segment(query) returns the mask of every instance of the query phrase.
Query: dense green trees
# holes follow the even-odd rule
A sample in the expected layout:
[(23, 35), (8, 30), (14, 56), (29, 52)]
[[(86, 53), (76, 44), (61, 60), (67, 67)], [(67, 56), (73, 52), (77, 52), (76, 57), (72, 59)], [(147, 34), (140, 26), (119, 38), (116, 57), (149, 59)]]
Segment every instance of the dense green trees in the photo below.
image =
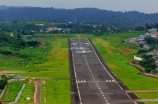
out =
[(149, 36), (150, 37), (145, 37), (144, 39), (149, 45), (154, 46), (158, 44), (158, 39), (155, 39)]
[(41, 43), (37, 41), (29, 41), (25, 43), (29, 46), (34, 46), (35, 47)]
[(137, 31), (144, 31), (146, 29), (144, 27), (140, 26), (135, 29)]
[[(92, 23), (97, 24), (95, 23), (103, 24), (107, 26), (111, 26), (112, 25), (117, 27), (130, 28), (135, 28), (139, 26), (145, 26), (146, 21), (148, 21), (148, 23), (153, 23), (158, 22), (158, 14), (148, 14), (140, 13), (136, 11), (124, 12), (126, 13), (121, 12), (117, 12), (105, 10), (95, 9), (97, 8), (91, 8), (65, 9), (46, 8), (34, 7), (13, 7), (7, 8), (6, 6), (6, 9), (0, 9), (0, 20), (14, 20), (13, 22), (15, 25), (16, 26), (12, 28), (18, 28), (16, 19), (17, 20), (24, 20), (28, 21), (33, 20), (38, 20), (55, 21), (70, 22), (74, 23), (76, 17), (77, 23)], [(28, 24), (22, 28), (29, 29), (36, 29), (40, 30), (41, 28), (37, 26)], [(158, 25), (153, 25), (146, 24), (147, 28), (156, 27), (158, 26)], [(69, 23), (69, 27), (71, 28), (71, 26)], [(32, 27), (34, 28), (29, 28)]]
[(156, 71), (155, 70), (157, 67), (158, 66), (154, 63), (155, 59), (151, 58), (154, 56), (150, 55), (143, 55), (142, 58), (143, 56), (144, 60), (139, 62), (139, 64), (145, 68), (145, 72), (148, 73), (152, 71)]
[(9, 79), (7, 76), (3, 75), (1, 76), (0, 85), (0, 89), (3, 89), (7, 83), (7, 82)]
[(4, 89), (4, 88), (7, 83), (7, 81), (5, 80), (0, 80), (0, 89)]
[(0, 49), (0, 53), (6, 55), (8, 55), (13, 54), (8, 50), (4, 50), (6, 49), (2, 47), (9, 47), (10, 50), (20, 51), (19, 50), (24, 48), (28, 46), (31, 47), (29, 46), (37, 47), (40, 42), (34, 41), (29, 41), (25, 42), (19, 35), (15, 34), (13, 35), (15, 36), (11, 36), (5, 33), (1, 32), (0, 33), (0, 47), (4, 49)]
[(153, 23), (150, 24), (146, 23), (145, 28), (148, 29), (154, 28), (158, 28), (158, 23), (151, 24)]

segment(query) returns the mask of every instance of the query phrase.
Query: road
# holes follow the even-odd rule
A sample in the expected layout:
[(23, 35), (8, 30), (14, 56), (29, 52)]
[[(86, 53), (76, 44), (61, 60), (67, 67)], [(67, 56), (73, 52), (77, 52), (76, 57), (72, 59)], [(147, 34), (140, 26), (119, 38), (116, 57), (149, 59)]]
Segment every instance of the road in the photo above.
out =
[[(76, 79), (76, 81), (71, 82), (72, 86), (72, 88), (75, 88), (76, 86), (76, 90), (71, 89), (72, 93), (73, 98), (76, 100), (78, 100), (78, 102), (76, 101), (72, 100), (72, 104), (76, 103), (76, 104), (80, 103), (81, 104), (132, 104), (136, 103), (137, 100), (134, 100), (125, 92), (123, 86), (122, 88), (123, 83), (113, 74), (110, 74), (113, 72), (107, 71), (110, 69), (107, 69), (98, 55), (93, 45), (90, 41), (90, 40), (86, 38), (87, 39), (70, 39), (69, 42), (69, 50), (69, 55), (73, 55), (68, 58), (71, 60), (72, 57), (72, 62), (70, 61), (70, 65), (74, 65), (70, 69), (71, 71), (73, 67), (74, 73), (74, 78), (72, 73), (70, 73), (71, 77)], [(120, 83), (122, 83), (122, 85), (118, 84), (117, 80)], [(77, 96), (78, 98), (78, 99), (76, 98)], [(127, 89), (125, 86), (124, 87)], [(73, 95), (74, 93), (74, 97)]]
[(36, 91), (34, 97), (34, 103), (41, 103), (41, 81), (37, 81), (36, 84), (36, 88), (35, 89)]

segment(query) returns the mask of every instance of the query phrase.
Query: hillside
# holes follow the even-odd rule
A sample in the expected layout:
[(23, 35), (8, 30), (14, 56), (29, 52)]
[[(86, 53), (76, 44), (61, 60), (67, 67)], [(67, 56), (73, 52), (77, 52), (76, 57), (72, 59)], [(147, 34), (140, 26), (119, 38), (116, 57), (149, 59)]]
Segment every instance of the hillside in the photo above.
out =
[(12, 7), (0, 6), (0, 20), (44, 20), (49, 21), (68, 22), (74, 22), (76, 16), (77, 22), (78, 23), (96, 23), (103, 24), (108, 26), (111, 25), (119, 27), (130, 28), (134, 28), (141, 25), (142, 26), (143, 26), (147, 23), (153, 23), (158, 22), (158, 14), (149, 14), (141, 13), (136, 11), (126, 12), (117, 12), (105, 10), (102, 10), (94, 8), (87, 8), (69, 9), (60, 9), (50, 8), (32, 7)]

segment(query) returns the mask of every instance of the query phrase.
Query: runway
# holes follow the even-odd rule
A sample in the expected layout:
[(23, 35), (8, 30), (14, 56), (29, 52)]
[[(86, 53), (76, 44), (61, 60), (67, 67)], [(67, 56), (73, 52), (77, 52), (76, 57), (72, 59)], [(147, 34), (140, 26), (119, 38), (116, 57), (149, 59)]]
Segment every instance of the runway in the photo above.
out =
[[(70, 68), (71, 74), (70, 72), (71, 78), (77, 79), (73, 81), (71, 81), (71, 94), (72, 104), (138, 104), (136, 99), (132, 99), (132, 96), (137, 97), (133, 94), (130, 94), (133, 96), (128, 95), (124, 90), (126, 89), (127, 90), (128, 89), (113, 73), (101, 58), (100, 54), (98, 52), (94, 46), (90, 39), (84, 38), (86, 39), (79, 39), (75, 38), (77, 39), (69, 39), (69, 54)], [(74, 70), (73, 74), (72, 70)]]

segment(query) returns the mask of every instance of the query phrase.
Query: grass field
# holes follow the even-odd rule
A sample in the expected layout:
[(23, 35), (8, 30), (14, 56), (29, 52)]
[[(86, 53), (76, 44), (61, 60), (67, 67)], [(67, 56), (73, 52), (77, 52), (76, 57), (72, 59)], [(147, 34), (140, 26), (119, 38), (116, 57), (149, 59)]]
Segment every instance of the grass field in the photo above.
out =
[[(35, 85), (34, 87), (34, 85), (30, 85), (27, 81), (24, 89), (22, 92), (20, 99), (18, 101), (19, 104), (22, 103), (33, 103), (34, 101)], [(30, 97), (32, 99), (29, 101), (25, 100), (28, 98), (26, 97)]]
[[(42, 77), (61, 78), (70, 78), (69, 71), (68, 49), (68, 45), (67, 38), (71, 37), (70, 36), (64, 35), (58, 35), (60, 36), (54, 35), (49, 34), (51, 35), (43, 34), (46, 36), (40, 35), (42, 36), (38, 36), (38, 38), (42, 38), (44, 37), (46, 39), (45, 46), (47, 48), (43, 49), (32, 49), (25, 51), (27, 53), (31, 55), (33, 60), (32, 60), (29, 62), (27, 67), (2, 67), (4, 71), (5, 70), (23, 70), (28, 71), (39, 70), (40, 72), (35, 72), (22, 73), (18, 73), (16, 74), (25, 76), (34, 77)], [(59, 104), (60, 103), (65, 104), (69, 104), (71, 103), (70, 94), (70, 81), (68, 80), (46, 80), (46, 94), (47, 104), (52, 104), (51, 102), (53, 102), (53, 104)], [(25, 102), (31, 103), (33, 101), (27, 102), (29, 101), (25, 101), (27, 94), (28, 96), (28, 91), (31, 91), (30, 94), (31, 97), (34, 92), (34, 86), (29, 86), (27, 83), (26, 86), (23, 91), (23, 92), (21, 93), (25, 95), (22, 95), (18, 102), (20, 103)], [(51, 88), (55, 88), (58, 90), (56, 91), (53, 89)], [(48, 71), (57, 71), (55, 72), (47, 72)], [(47, 53), (44, 55), (45, 51)], [(46, 72), (42, 72), (40, 71), (44, 71)], [(42, 102), (44, 101), (43, 99)]]
[[(124, 44), (120, 41), (123, 39), (125, 39), (129, 37), (135, 37), (141, 34), (141, 33), (130, 34), (128, 33), (123, 33), (125, 34), (107, 36), (103, 36), (96, 38), (91, 38), (93, 42), (104, 59), (108, 66), (109, 66), (119, 79), (121, 79), (129, 89), (134, 90), (151, 90), (158, 89), (158, 83), (157, 85), (158, 79), (158, 78), (153, 78), (145, 76), (142, 76), (138, 75), (139, 71), (133, 67), (127, 64), (133, 60), (134, 53), (135, 54), (137, 54), (137, 50), (133, 49), (137, 46), (136, 45), (128, 44)], [(139, 97), (137, 98), (147, 98), (149, 95), (150, 97), (151, 98), (158, 98), (157, 94), (155, 93), (137, 93), (135, 94)], [(158, 102), (148, 102), (145, 104), (157, 104)]]
[(146, 92), (141, 93), (143, 92), (139, 92), (139, 93), (135, 93), (136, 96), (138, 94), (139, 98), (149, 99), (154, 98), (158, 98), (158, 93), (156, 92), (148, 92), (150, 93)]
[(14, 102), (15, 99), (17, 95), (23, 84), (23, 82), (15, 81), (10, 83), (9, 83), (6, 90), (5, 91), (5, 92), (1, 100), (3, 102)]
[[(112, 70), (116, 75), (118, 77), (127, 85), (129, 89), (134, 90), (138, 90), (136, 89), (143, 90), (147, 90), (158, 89), (157, 78), (154, 78), (143, 76), (138, 75), (139, 71), (133, 67), (127, 64), (133, 60), (133, 55), (137, 53), (137, 50), (134, 49), (138, 46), (131, 44), (124, 44), (122, 43), (122, 39), (126, 39), (130, 37), (131, 38), (139, 36), (139, 35), (143, 33), (119, 33), (121, 34), (116, 34), (100, 36), (96, 36), (88, 34), (74, 34), (70, 35), (60, 34), (53, 35), (55, 34), (41, 34), (37, 37), (40, 38), (44, 38), (47, 40), (45, 44), (46, 48), (40, 51), (38, 49), (38, 51), (34, 49), (33, 51), (37, 51), (38, 54), (36, 55), (36, 52), (32, 53), (31, 52), (30, 50), (25, 50), (28, 51), (30, 55), (31, 54), (35, 55), (33, 60), (35, 60), (29, 62), (27, 67), (5, 67), (5, 65), (4, 64), (1, 68), (4, 70), (24, 70), (26, 71), (39, 70), (40, 72), (38, 72), (18, 73), (20, 75), (34, 77), (41, 77), (62, 78), (70, 78), (69, 71), (68, 49), (68, 44), (67, 39), (70, 38), (91, 38), (93, 42), (104, 59), (107, 64)], [(46, 98), (47, 104), (69, 104), (71, 103), (70, 90), (70, 81), (68, 80), (51, 80), (47, 79), (45, 87), (46, 87)], [(158, 94), (152, 93), (136, 93), (136, 95), (140, 98), (145, 98), (149, 95), (151, 99), (152, 98), (156, 98)], [(33, 87), (26, 87), (23, 93), (25, 93), (30, 90), (32, 91)], [(19, 102), (24, 102), (24, 100), (25, 96), (20, 99), (19, 98)], [(157, 104), (152, 102), (150, 103), (145, 103), (148, 104)], [(46, 71), (58, 71), (56, 72), (46, 72)], [(44, 90), (44, 85), (42, 85), (42, 90)], [(41, 95), (43, 97), (44, 92), (42, 92)], [(44, 101), (44, 99), (42, 99), (42, 104)], [(46, 53), (44, 57), (43, 56), (46, 51)], [(39, 56), (39, 58), (35, 58), (37, 57), (35, 56)]]
[(47, 104), (71, 104), (70, 89), (70, 81), (68, 80), (47, 80), (46, 83), (45, 88), (46, 86), (46, 100)]
[(35, 68), (39, 70), (43, 70), (56, 71), (65, 70), (69, 70), (68, 52), (68, 48), (67, 39), (65, 38), (61, 38), (61, 39), (57, 37), (54, 37), (49, 39), (49, 44), (51, 45), (51, 49), (48, 52), (46, 56), (47, 61), (42, 64), (35, 65)]
[(145, 102), (145, 104), (158, 104), (158, 102)]
[[(99, 38), (92, 38), (93, 42), (104, 59), (105, 61), (108, 65), (113, 71), (116, 75), (118, 77), (132, 90), (143, 89), (157, 89), (158, 87), (157, 83), (152, 81), (158, 81), (158, 79), (156, 78), (152, 78), (144, 76), (142, 76), (138, 75), (139, 71), (133, 67), (127, 64), (132, 60), (129, 59), (133, 59), (134, 54), (136, 54), (137, 50), (133, 49), (136, 47), (134, 47), (130, 44), (122, 44), (121, 42), (122, 38), (124, 39), (128, 37), (130, 36), (130, 37), (139, 35), (140, 33), (135, 35), (131, 34), (124, 34), (109, 36), (103, 36)], [(123, 37), (124, 35), (124, 38)], [(139, 83), (140, 82), (142, 83)]]

